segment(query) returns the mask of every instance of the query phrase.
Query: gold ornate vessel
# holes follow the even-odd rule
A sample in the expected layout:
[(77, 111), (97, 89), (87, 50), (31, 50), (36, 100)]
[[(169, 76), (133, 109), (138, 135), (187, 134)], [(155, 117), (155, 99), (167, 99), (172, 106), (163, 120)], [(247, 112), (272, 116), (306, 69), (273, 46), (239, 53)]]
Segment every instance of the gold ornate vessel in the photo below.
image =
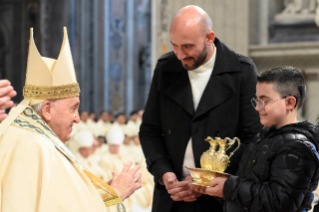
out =
[[(221, 176), (229, 176), (230, 174), (224, 172), (226, 169), (234, 152), (237, 151), (240, 146), (240, 140), (236, 137), (233, 139), (228, 138), (222, 139), (216, 136), (215, 139), (209, 137), (204, 140), (210, 143), (210, 148), (202, 154), (200, 160), (201, 168), (193, 168), (185, 166), (190, 172), (193, 179), (192, 184), (200, 185), (202, 186), (209, 187), (209, 182), (216, 177)], [(226, 154), (226, 150), (228, 150), (237, 140), (238, 144), (235, 150), (231, 152), (229, 156)], [(216, 151), (217, 149), (218, 147), (218, 151)]]

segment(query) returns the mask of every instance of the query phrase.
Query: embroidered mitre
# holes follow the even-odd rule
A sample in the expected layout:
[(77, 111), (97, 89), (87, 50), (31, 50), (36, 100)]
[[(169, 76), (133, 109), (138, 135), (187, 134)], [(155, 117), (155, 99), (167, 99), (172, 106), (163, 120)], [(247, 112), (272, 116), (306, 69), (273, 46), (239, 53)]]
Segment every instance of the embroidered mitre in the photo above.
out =
[(62, 153), (80, 169), (83, 171), (93, 184), (98, 191), (106, 207), (116, 205), (117, 211), (125, 210), (123, 208), (122, 201), (116, 191), (103, 181), (88, 171), (83, 165), (79, 163), (69, 150), (64, 144), (55, 134), (39, 115), (35, 113), (30, 106), (40, 103), (46, 100), (67, 98), (79, 96), (80, 92), (80, 88), (77, 81), (72, 56), (66, 28), (64, 26), (64, 37), (60, 53), (57, 60), (49, 58), (42, 57), (36, 47), (33, 37), (33, 28), (30, 29), (30, 38), (27, 68), (25, 85), (23, 91), (24, 100), (15, 108), (10, 113), (8, 117), (0, 124), (0, 138), (10, 125), (15, 125), (23, 128), (30, 126), (28, 130), (32, 129), (36, 133), (43, 132), (42, 135), (46, 135), (49, 141), (53, 143), (58, 150)]

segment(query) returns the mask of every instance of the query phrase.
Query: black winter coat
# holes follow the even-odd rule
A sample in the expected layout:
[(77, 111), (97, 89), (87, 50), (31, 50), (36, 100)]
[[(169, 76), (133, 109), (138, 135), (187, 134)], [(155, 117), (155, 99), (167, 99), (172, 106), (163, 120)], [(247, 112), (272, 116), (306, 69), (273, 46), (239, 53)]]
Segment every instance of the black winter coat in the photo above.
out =
[(314, 197), (313, 191), (317, 188), (319, 176), (318, 168), (319, 162), (319, 156), (317, 151), (319, 142), (319, 135), (318, 126), (306, 121), (284, 126), (278, 129), (272, 127), (269, 129), (265, 128), (262, 132), (257, 135), (253, 142), (246, 147), (242, 156), (236, 176), (229, 177), (224, 186), (224, 199), (227, 201), (225, 205), (225, 211), (238, 212), (242, 211), (265, 212), (278, 212), (283, 211), (287, 212), (302, 211), (307, 211), (311, 209), (311, 204)]
[[(251, 59), (237, 54), (231, 50), (216, 38), (214, 43), (217, 48), (216, 62), (212, 73), (196, 110), (194, 108), (191, 86), (188, 75), (188, 71), (184, 69), (181, 63), (172, 52), (165, 55), (160, 58), (156, 67), (140, 130), (140, 139), (149, 171), (154, 175), (156, 185), (153, 204), (153, 212), (167, 212), (171, 210), (184, 212), (193, 211), (199, 211), (203, 212), (213, 210), (218, 212), (223, 210), (222, 205), (213, 198), (204, 194), (193, 203), (179, 202), (174, 203), (164, 186), (159, 183), (159, 180), (165, 172), (174, 172), (179, 180), (182, 180), (183, 163), (185, 151), (190, 138), (192, 138), (192, 145), (196, 167), (200, 167), (200, 155), (211, 146), (204, 140), (209, 136), (216, 136), (216, 131), (222, 137), (239, 137), (243, 143), (242, 148), (262, 129), (258, 114), (251, 104), (251, 98), (255, 96), (257, 77), (256, 67)], [(237, 170), (242, 151), (237, 151), (233, 156), (227, 172), (235, 174)]]

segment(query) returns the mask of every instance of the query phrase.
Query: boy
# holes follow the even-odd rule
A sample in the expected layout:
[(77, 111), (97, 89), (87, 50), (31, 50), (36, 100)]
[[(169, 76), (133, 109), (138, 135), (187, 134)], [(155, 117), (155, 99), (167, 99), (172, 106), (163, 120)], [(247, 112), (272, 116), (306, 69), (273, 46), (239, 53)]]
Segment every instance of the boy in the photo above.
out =
[(292, 67), (279, 67), (263, 72), (257, 80), (256, 93), (257, 98), (252, 98), (252, 104), (259, 113), (260, 117), (260, 121), (265, 127), (253, 140), (246, 148), (242, 156), (236, 176), (224, 177), (218, 177), (210, 181), (210, 188), (192, 185), (192, 189), (198, 192), (214, 196), (222, 197), (225, 200), (224, 211), (264, 211), (268, 212), (273, 211), (307, 211), (311, 209), (311, 205), (314, 196), (312, 191), (317, 188), (319, 175), (318, 168), (319, 162), (317, 150), (319, 145), (319, 134), (318, 127), (308, 121), (302, 122), (297, 122), (297, 110), (301, 108), (306, 95), (303, 76), (299, 71)]

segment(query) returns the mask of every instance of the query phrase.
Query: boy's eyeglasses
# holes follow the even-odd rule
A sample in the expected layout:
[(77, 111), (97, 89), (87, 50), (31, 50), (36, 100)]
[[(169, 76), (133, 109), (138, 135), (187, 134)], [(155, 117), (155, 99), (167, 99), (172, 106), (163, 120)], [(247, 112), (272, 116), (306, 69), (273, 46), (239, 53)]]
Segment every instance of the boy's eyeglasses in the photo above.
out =
[(272, 100), (270, 101), (266, 101), (266, 102), (260, 99), (258, 100), (253, 97), (251, 100), (251, 102), (254, 108), (256, 108), (257, 104), (258, 105), (260, 110), (264, 110), (265, 109), (265, 105), (284, 99), (288, 98), (288, 97), (292, 96), (296, 98), (296, 103), (295, 108), (297, 104), (298, 97), (294, 95), (287, 95), (289, 96), (285, 96), (281, 98)]

